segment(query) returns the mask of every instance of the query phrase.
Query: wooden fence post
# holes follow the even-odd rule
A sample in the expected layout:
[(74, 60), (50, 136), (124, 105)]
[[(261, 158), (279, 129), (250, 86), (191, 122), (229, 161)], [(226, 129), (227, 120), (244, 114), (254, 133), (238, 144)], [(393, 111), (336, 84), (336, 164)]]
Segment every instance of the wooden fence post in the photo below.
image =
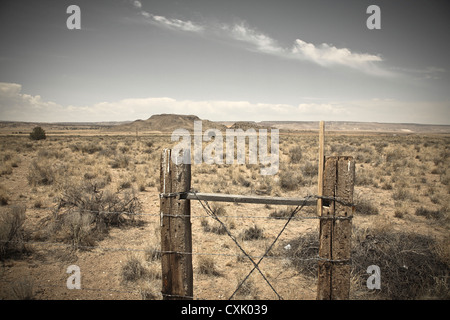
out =
[[(325, 129), (324, 121), (320, 121), (319, 136), (319, 156), (318, 177), (318, 196), (322, 196), (323, 194), (323, 185), (324, 165), (324, 161), (325, 157), (324, 157)], [(322, 199), (319, 198), (317, 201), (317, 212), (318, 216), (322, 216), (322, 212), (323, 208)]]
[(319, 257), (324, 260), (319, 260), (318, 285), (317, 299), (324, 300), (340, 300), (349, 298), (350, 284), (350, 265), (349, 263), (351, 251), (351, 219), (347, 217), (353, 216), (353, 196), (355, 169), (355, 163), (352, 157), (328, 157), (325, 162), (323, 190), (323, 196), (336, 197), (340, 201), (329, 201), (323, 200), (324, 207), (322, 214), (323, 219), (320, 220), (320, 232)]
[(160, 177), (161, 195), (160, 199), (161, 221), (161, 248), (162, 254), (161, 258), (162, 270), (162, 289), (163, 299), (168, 300), (184, 299), (190, 300), (193, 296), (192, 242), (192, 238), (190, 216), (190, 200), (180, 198), (176, 193), (181, 192), (186, 192), (190, 190), (191, 176), (191, 164), (176, 164), (171, 159), (172, 150), (168, 149), (164, 149), (161, 158)]

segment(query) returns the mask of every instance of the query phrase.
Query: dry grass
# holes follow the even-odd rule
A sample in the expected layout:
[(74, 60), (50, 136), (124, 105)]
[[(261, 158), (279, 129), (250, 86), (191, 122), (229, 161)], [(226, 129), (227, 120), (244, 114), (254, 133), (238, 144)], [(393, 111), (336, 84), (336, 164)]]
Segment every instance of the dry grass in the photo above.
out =
[(56, 240), (70, 243), (76, 248), (89, 247), (95, 245), (96, 241), (104, 238), (111, 227), (119, 227), (126, 224), (130, 225), (135, 222), (134, 216), (141, 208), (141, 204), (139, 200), (132, 192), (119, 190), (114, 192), (108, 189), (103, 189), (105, 184), (101, 181), (83, 180), (78, 182), (72, 181), (63, 186), (52, 216), (43, 219), (39, 238), (42, 240)]
[(130, 255), (124, 264), (123, 264), (121, 272), (123, 280), (127, 282), (132, 281), (136, 281), (145, 277), (148, 276), (149, 273), (141, 261), (137, 256), (131, 255), (131, 257)]
[(9, 195), (8, 197), (9, 191), (4, 186), (0, 185), (0, 205), (3, 206), (7, 205), (9, 200)]
[(241, 233), (240, 238), (244, 241), (256, 240), (260, 240), (265, 238), (263, 229), (255, 224), (254, 225), (246, 229)]
[(201, 256), (198, 260), (197, 264), (198, 273), (201, 274), (213, 276), (219, 276), (221, 275), (219, 271), (218, 271), (213, 258), (208, 256)]
[(26, 218), (26, 207), (22, 206), (14, 206), (0, 211), (0, 259), (4, 259), (10, 256), (18, 253), (22, 253), (26, 251), (24, 243), (24, 226)]
[(378, 295), (384, 299), (450, 299), (450, 282), (448, 278), (450, 267), (448, 259), (448, 246), (444, 254), (442, 244), (431, 237), (410, 232), (398, 232), (387, 226), (370, 230), (357, 228), (354, 232), (354, 242), (352, 256), (353, 274), (357, 276), (359, 280), (355, 291), (361, 290), (366, 297), (370, 294), (365, 287), (368, 276), (366, 272), (367, 267), (371, 265), (379, 265), (381, 272), (381, 283), (382, 287)]

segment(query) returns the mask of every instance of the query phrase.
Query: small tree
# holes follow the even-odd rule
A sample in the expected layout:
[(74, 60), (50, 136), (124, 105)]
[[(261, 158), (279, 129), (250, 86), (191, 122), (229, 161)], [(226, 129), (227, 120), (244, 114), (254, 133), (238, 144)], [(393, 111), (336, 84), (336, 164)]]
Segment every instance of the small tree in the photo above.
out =
[(30, 139), (35, 140), (39, 140), (46, 139), (46, 134), (44, 130), (39, 126), (38, 126), (33, 129), (33, 130), (30, 134)]

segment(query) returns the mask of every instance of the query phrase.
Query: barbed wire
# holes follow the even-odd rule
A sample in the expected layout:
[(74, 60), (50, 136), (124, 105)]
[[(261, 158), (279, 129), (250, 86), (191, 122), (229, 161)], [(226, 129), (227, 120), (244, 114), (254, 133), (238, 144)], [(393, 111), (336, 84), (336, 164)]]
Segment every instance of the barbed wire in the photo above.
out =
[[(121, 251), (128, 252), (139, 252), (161, 254), (177, 254), (181, 255), (204, 256), (217, 256), (234, 257), (241, 258), (247, 255), (228, 253), (200, 252), (167, 251), (157, 250), (149, 248), (138, 248), (116, 247), (92, 246), (65, 243), (44, 241), (34, 241), (0, 240), (0, 243), (14, 243), (24, 245), (37, 245), (56, 246), (84, 250), (98, 250), (108, 252)], [(321, 258), (317, 255), (318, 256), (303, 259), (298, 257), (294, 257), (296, 261), (311, 261), (313, 260), (322, 261), (340, 262), (337, 260), (325, 259)], [(266, 256), (266, 258), (273, 259), (285, 260), (289, 260), (293, 258), (291, 258), (280, 256)], [(248, 254), (248, 256), (254, 259), (259, 259), (263, 257), (263, 255), (254, 255)]]
[(91, 291), (120, 293), (124, 293), (139, 294), (139, 290), (138, 289), (134, 290), (112, 289), (108, 288), (94, 288), (82, 286), (81, 285), (80, 289), (69, 289), (66, 287), (68, 286), (45, 283), (38, 283), (37, 285), (34, 279), (30, 281), (26, 277), (25, 279), (17, 280), (11, 281), (13, 280), (0, 279), (0, 283), (13, 284), (18, 284), (22, 283), (27, 282), (30, 287), (32, 288), (36, 287), (41, 288), (65, 288), (70, 291), (75, 291), (73, 292), (84, 290)]
[[(60, 280), (62, 284), (53, 284), (46, 282), (38, 282), (34, 279), (30, 279), (26, 277), (18, 280), (0, 279), (0, 283), (3, 289), (8, 288), (6, 285), (10, 285), (9, 289), (13, 290), (18, 287), (26, 287), (33, 292), (36, 288), (43, 289), (63, 289), (75, 294), (78, 292), (88, 291), (123, 294), (140, 295), (141, 299), (145, 300), (145, 289), (141, 287), (133, 290), (108, 288), (100, 288), (88, 287), (81, 285), (79, 289), (68, 289), (66, 281)], [(167, 297), (184, 299), (207, 300), (209, 299), (201, 298), (196, 294), (192, 296), (169, 294), (160, 292), (158, 293), (155, 292), (151, 300), (157, 300), (162, 298), (160, 297)], [(311, 292), (315, 292), (315, 290), (309, 286), (305, 285), (300, 285), (302, 288)], [(8, 298), (12, 298), (21, 299), (20, 295), (16, 294)], [(286, 280), (290, 278), (283, 278), (275, 280), (278, 281)]]

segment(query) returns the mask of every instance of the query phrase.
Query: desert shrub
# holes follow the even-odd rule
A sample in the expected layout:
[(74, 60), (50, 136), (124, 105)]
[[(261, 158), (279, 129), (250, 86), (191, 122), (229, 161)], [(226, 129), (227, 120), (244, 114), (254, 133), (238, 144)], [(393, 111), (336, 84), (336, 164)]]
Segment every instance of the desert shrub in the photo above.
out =
[(43, 149), (39, 149), (38, 154), (37, 152), (38, 158), (51, 158), (60, 159), (64, 158), (64, 153), (60, 151), (56, 150), (52, 150), (41, 148)]
[(333, 154), (339, 155), (352, 154), (355, 152), (355, 148), (345, 143), (339, 139), (333, 142), (330, 142), (330, 152)]
[(307, 177), (312, 178), (318, 175), (318, 166), (311, 162), (307, 162), (306, 164), (302, 166), (301, 171), (304, 177)]
[(26, 251), (23, 241), (24, 239), (24, 230), (23, 226), (25, 222), (26, 218), (26, 213), (25, 215), (26, 207), (24, 206), (13, 206), (4, 210), (0, 211), (0, 258), (5, 258), (13, 254), (18, 253), (22, 253)]
[(131, 188), (132, 184), (130, 180), (124, 180), (119, 183), (119, 188), (124, 189)]
[(282, 248), (277, 251), (287, 258), (291, 261), (293, 266), (301, 273), (308, 276), (313, 277), (317, 277), (317, 260), (315, 259), (318, 255), (319, 241), (318, 236), (318, 232), (317, 231), (313, 232), (308, 232), (304, 233), (299, 237), (295, 239), (283, 243)]
[(84, 176), (83, 174), (84, 179), (89, 180), (95, 179), (97, 177), (97, 173), (93, 172), (85, 172)]
[(355, 179), (355, 185), (360, 186), (366, 186), (373, 185), (374, 181), (372, 176), (364, 170), (361, 170), (356, 174)]
[(301, 174), (299, 172), (287, 170), (284, 170), (284, 171), (280, 173), (279, 178), (280, 187), (284, 190), (289, 191), (298, 189), (299, 186), (303, 185), (303, 178)]
[(12, 173), (13, 169), (12, 170), (12, 165), (8, 162), (3, 162), (5, 163), (0, 163), (0, 176), (4, 175), (8, 175)]
[(278, 209), (274, 211), (272, 211), (269, 215), (269, 217), (277, 219), (288, 219), (292, 213), (293, 209), (288, 207), (284, 209)]
[(445, 212), (442, 210), (432, 210), (422, 207), (420, 207), (416, 209), (415, 214), (418, 216), (422, 216), (428, 219), (433, 219), (437, 220), (442, 219), (445, 217)]
[(149, 148), (152, 148), (154, 144), (153, 141), (145, 141), (145, 145)]
[[(352, 238), (352, 250), (351, 255), (353, 284), (352, 291), (358, 291), (368, 294), (366, 283), (368, 276), (366, 272), (368, 266), (373, 265), (379, 266), (381, 271), (381, 290), (376, 292), (382, 299), (417, 299), (429, 297), (441, 299), (450, 299), (449, 287), (450, 283), (448, 276), (450, 269), (450, 254), (445, 243), (441, 244), (431, 237), (414, 233), (398, 232), (388, 228), (371, 230), (354, 228)], [(300, 237), (286, 242), (277, 250), (278, 254), (290, 259), (294, 267), (301, 273), (311, 277), (317, 277), (317, 260), (319, 249), (319, 241), (317, 231), (316, 232), (302, 233)], [(289, 249), (286, 249), (286, 244), (289, 244)]]
[(103, 156), (109, 158), (113, 157), (115, 156), (117, 152), (116, 150), (117, 146), (115, 145), (110, 144), (105, 146), (98, 152), (98, 155)]
[(140, 259), (135, 256), (130, 256), (127, 260), (123, 265), (121, 271), (122, 279), (127, 282), (132, 281), (136, 281), (148, 275), (148, 271), (143, 265)]
[(396, 209), (394, 213), (394, 217), (401, 219), (402, 218), (407, 214), (407, 211), (405, 210), (400, 209)]
[(389, 163), (401, 160), (403, 160), (405, 156), (403, 152), (399, 150), (391, 150), (393, 151), (388, 151), (386, 154), (386, 162)]
[(226, 230), (224, 226), (218, 222), (214, 221), (213, 220), (213, 224), (211, 226), (209, 223), (206, 219), (202, 219), (201, 224), (202, 227), (204, 232), (209, 232), (214, 233), (220, 235), (226, 234)]
[(357, 152), (358, 152), (355, 158), (356, 162), (359, 163), (370, 163), (373, 157), (372, 158), (371, 150), (367, 148), (358, 148)]
[(264, 239), (263, 229), (259, 227), (255, 224), (255, 225), (247, 229), (245, 229), (241, 235), (241, 238), (244, 240), (255, 240)]
[(111, 168), (127, 168), (129, 164), (130, 161), (128, 156), (123, 154), (118, 154), (114, 156), (114, 157), (110, 162)]
[(368, 276), (366, 272), (368, 265), (378, 265), (381, 271), (381, 290), (377, 293), (386, 299), (418, 299), (428, 297), (450, 299), (449, 282), (448, 275), (450, 271), (449, 263), (442, 259), (442, 254), (439, 253), (436, 241), (431, 237), (413, 233), (399, 232), (386, 228), (381, 230), (374, 230), (370, 232), (366, 230), (357, 230), (354, 239), (357, 243), (353, 246), (352, 255), (352, 273), (356, 275), (359, 280), (360, 286), (365, 291), (365, 286)]
[(245, 175), (241, 174), (239, 174), (237, 178), (234, 182), (236, 184), (238, 184), (246, 188), (247, 188), (251, 186), (251, 182)]
[(138, 288), (142, 300), (156, 300), (161, 299), (161, 295), (160, 290), (159, 290), (150, 282), (145, 283), (147, 284), (142, 285)]
[(156, 261), (161, 259), (161, 248), (159, 244), (155, 244), (150, 246), (145, 250), (145, 260), (148, 261)]
[(135, 195), (131, 192), (123, 192), (120, 190), (116, 192), (112, 192), (108, 190), (101, 190), (99, 184), (95, 181), (84, 181), (78, 184), (72, 184), (68, 183), (65, 187), (59, 200), (57, 210), (59, 212), (64, 212), (76, 210), (90, 212), (94, 214), (94, 222), (98, 225), (113, 226), (117, 226), (126, 221), (125, 214), (132, 219), (134, 214), (141, 208), (141, 203)]
[(379, 211), (377, 207), (373, 205), (372, 205), (370, 201), (366, 199), (357, 199), (355, 203), (355, 205), (356, 213), (364, 215), (375, 215), (379, 214)]
[(52, 185), (56, 181), (58, 176), (63, 173), (67, 171), (67, 166), (63, 164), (59, 163), (54, 163), (47, 159), (38, 158), (32, 161), (29, 168), (27, 176), (28, 183), (32, 186), (41, 185)]
[(371, 144), (375, 147), (375, 149), (378, 154), (382, 153), (384, 148), (388, 147), (389, 144), (385, 142), (376, 142)]
[(218, 216), (222, 216), (226, 214), (226, 210), (223, 204), (217, 203), (213, 203), (211, 206), (212, 211)]
[(0, 186), (0, 205), (3, 206), (8, 204), (9, 198), (7, 189), (1, 185)]
[(45, 130), (44, 130), (39, 126), (38, 126), (34, 128), (33, 129), (29, 136), (31, 140), (41, 140), (46, 139), (46, 135)]
[(292, 163), (296, 164), (300, 162), (302, 158), (302, 147), (300, 146), (295, 146), (289, 150), (289, 154), (291, 163)]
[(407, 190), (403, 188), (398, 188), (400, 189), (395, 190), (393, 194), (392, 193), (392, 198), (395, 200), (405, 201), (406, 200), (411, 200), (412, 198), (412, 197), (411, 193)]
[(216, 269), (215, 263), (213, 258), (208, 256), (200, 256), (198, 260), (198, 273), (201, 274), (209, 275), (214, 276), (219, 276), (220, 272)]
[(236, 294), (237, 299), (241, 299), (244, 297), (248, 297), (252, 299), (258, 299), (258, 290), (256, 285), (252, 278), (250, 278), (246, 279), (243, 283), (241, 282), (245, 279), (242, 277), (237, 280), (236, 289), (237, 289)]
[(450, 172), (449, 174), (447, 170), (446, 169), (444, 173), (440, 175), (440, 182), (445, 185), (448, 186), (450, 185)]
[(81, 150), (81, 145), (79, 144), (70, 144), (68, 147), (70, 148), (72, 152), (76, 152)]
[(46, 227), (48, 232), (43, 237), (53, 237), (65, 242), (69, 242), (76, 248), (80, 248), (94, 245), (96, 240), (101, 239), (106, 235), (111, 227), (118, 226), (135, 222), (134, 217), (134, 213), (141, 209), (141, 203), (135, 195), (131, 192), (120, 190), (116, 192), (112, 192), (108, 190), (101, 190), (97, 182), (91, 180), (87, 181), (85, 180), (79, 183), (68, 183), (64, 186), (61, 194), (58, 199), (54, 214), (51, 218), (44, 219), (42, 223)]
[(8, 175), (12, 173), (13, 172), (13, 168), (18, 167), (18, 166), (21, 161), (18, 155), (14, 155), (10, 153), (3, 153), (1, 157), (0, 158), (0, 176), (4, 175)]
[(31, 279), (26, 278), (14, 282), (11, 286), (11, 288), (12, 298), (18, 300), (34, 300), (35, 298), (35, 288), (34, 281)]
[(94, 154), (95, 152), (99, 152), (103, 150), (102, 146), (97, 143), (91, 142), (92, 143), (83, 144), (80, 149), (82, 152), (83, 153)]
[(128, 146), (121, 146), (120, 148), (119, 146), (119, 151), (123, 153), (128, 153), (130, 149)]
[(382, 184), (381, 189), (386, 190), (392, 190), (393, 188), (392, 184), (390, 182), (386, 182)]
[(274, 182), (273, 179), (265, 176), (256, 184), (255, 189), (255, 193), (258, 195), (269, 195), (272, 193), (273, 187)]
[(94, 226), (93, 227), (94, 214), (87, 212), (71, 211), (63, 216), (61, 222), (61, 228), (64, 238), (69, 239), (73, 247), (76, 248), (89, 247), (95, 245), (95, 239), (93, 230)]

